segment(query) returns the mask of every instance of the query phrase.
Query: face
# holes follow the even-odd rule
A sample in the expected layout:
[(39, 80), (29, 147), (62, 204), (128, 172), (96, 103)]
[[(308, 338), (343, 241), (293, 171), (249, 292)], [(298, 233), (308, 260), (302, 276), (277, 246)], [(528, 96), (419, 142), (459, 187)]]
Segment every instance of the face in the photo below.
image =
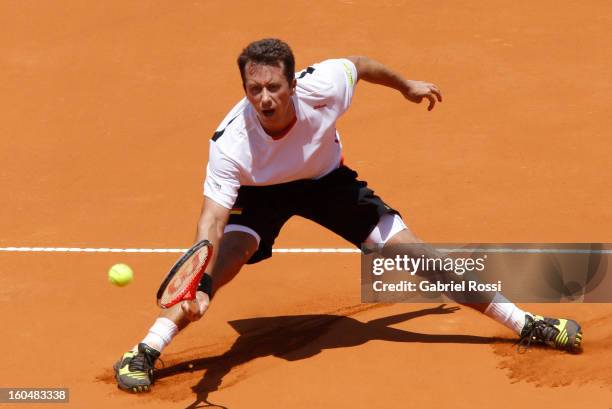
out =
[(291, 98), (295, 90), (295, 79), (290, 85), (283, 73), (283, 62), (278, 66), (249, 63), (245, 67), (245, 92), (247, 98), (254, 108), (261, 123), (267, 131), (278, 131), (283, 129), (291, 123), (295, 115), (293, 104)]

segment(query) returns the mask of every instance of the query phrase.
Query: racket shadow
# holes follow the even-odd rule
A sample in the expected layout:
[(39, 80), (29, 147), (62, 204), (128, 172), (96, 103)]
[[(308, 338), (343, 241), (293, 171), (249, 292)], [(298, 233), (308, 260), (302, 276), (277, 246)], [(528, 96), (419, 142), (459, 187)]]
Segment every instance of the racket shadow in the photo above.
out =
[[(512, 339), (468, 335), (426, 334), (392, 328), (389, 326), (427, 315), (449, 314), (461, 309), (457, 307), (447, 307), (443, 304), (436, 307), (394, 315), (363, 322), (343, 315), (323, 314), (288, 316), (262, 317), (231, 321), (229, 323), (239, 334), (231, 348), (221, 355), (207, 357), (177, 364), (156, 371), (156, 378), (160, 379), (181, 373), (199, 370), (206, 370), (201, 380), (191, 388), (196, 395), (196, 400), (186, 408), (223, 407), (208, 402), (209, 394), (219, 389), (224, 377), (234, 368), (255, 359), (270, 356), (278, 357), (290, 361), (294, 361), (312, 357), (327, 349), (353, 347), (374, 340), (381, 340), (394, 342), (442, 343), (477, 344), (514, 343)], [(332, 331), (334, 336), (324, 336)]]

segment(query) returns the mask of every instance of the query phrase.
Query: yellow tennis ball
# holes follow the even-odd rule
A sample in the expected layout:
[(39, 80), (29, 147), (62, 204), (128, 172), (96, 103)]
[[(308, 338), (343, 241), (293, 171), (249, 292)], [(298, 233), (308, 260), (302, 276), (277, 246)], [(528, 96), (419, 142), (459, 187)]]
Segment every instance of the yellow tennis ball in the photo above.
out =
[(111, 283), (117, 286), (121, 287), (126, 285), (130, 283), (133, 279), (133, 271), (131, 267), (125, 264), (120, 263), (114, 265), (109, 269), (108, 274), (108, 278)]

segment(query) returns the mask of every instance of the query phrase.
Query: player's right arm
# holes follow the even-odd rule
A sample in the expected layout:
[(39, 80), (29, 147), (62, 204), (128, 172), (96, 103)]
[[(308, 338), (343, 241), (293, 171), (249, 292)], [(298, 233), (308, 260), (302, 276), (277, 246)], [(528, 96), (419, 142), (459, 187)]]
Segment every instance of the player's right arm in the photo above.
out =
[[(207, 268), (207, 273), (213, 270), (217, 257), (220, 241), (224, 233), (224, 230), (230, 215), (230, 209), (222, 206), (207, 196), (204, 197), (199, 220), (197, 225), (196, 242), (206, 239), (213, 245), (212, 257)], [(210, 302), (209, 295), (201, 291), (196, 291), (196, 300), (190, 301), (183, 301), (181, 307), (189, 321), (194, 321), (200, 319), (206, 310)]]
[[(210, 145), (209, 160), (206, 178), (204, 182), (204, 197), (200, 215), (197, 225), (196, 242), (206, 239), (213, 245), (212, 257), (209, 263), (206, 274), (213, 271), (219, 251), (219, 245), (229, 218), (232, 206), (236, 199), (239, 186), (240, 187), (239, 170), (236, 164), (221, 150), (216, 142), (212, 140)], [(209, 295), (201, 291), (197, 291), (195, 301), (184, 301), (181, 306), (187, 318), (191, 321), (199, 320), (203, 315), (210, 301)]]
[[(230, 209), (220, 205), (208, 197), (204, 196), (200, 217), (197, 225), (196, 242), (206, 239), (217, 249), (222, 236), (230, 214)], [(213, 250), (213, 256), (209, 265), (209, 270), (212, 270), (216, 259), (217, 252)]]

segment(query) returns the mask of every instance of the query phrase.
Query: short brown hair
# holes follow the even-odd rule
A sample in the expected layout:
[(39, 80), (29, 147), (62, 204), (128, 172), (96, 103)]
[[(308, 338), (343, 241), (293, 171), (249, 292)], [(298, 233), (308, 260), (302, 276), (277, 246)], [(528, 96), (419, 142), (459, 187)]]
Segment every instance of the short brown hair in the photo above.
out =
[(279, 39), (267, 38), (250, 43), (242, 52), (237, 60), (241, 75), (243, 86), (245, 85), (245, 67), (248, 62), (259, 64), (270, 65), (280, 67), (280, 62), (283, 62), (283, 72), (289, 84), (291, 85), (295, 76), (295, 60), (291, 49), (288, 44)]

